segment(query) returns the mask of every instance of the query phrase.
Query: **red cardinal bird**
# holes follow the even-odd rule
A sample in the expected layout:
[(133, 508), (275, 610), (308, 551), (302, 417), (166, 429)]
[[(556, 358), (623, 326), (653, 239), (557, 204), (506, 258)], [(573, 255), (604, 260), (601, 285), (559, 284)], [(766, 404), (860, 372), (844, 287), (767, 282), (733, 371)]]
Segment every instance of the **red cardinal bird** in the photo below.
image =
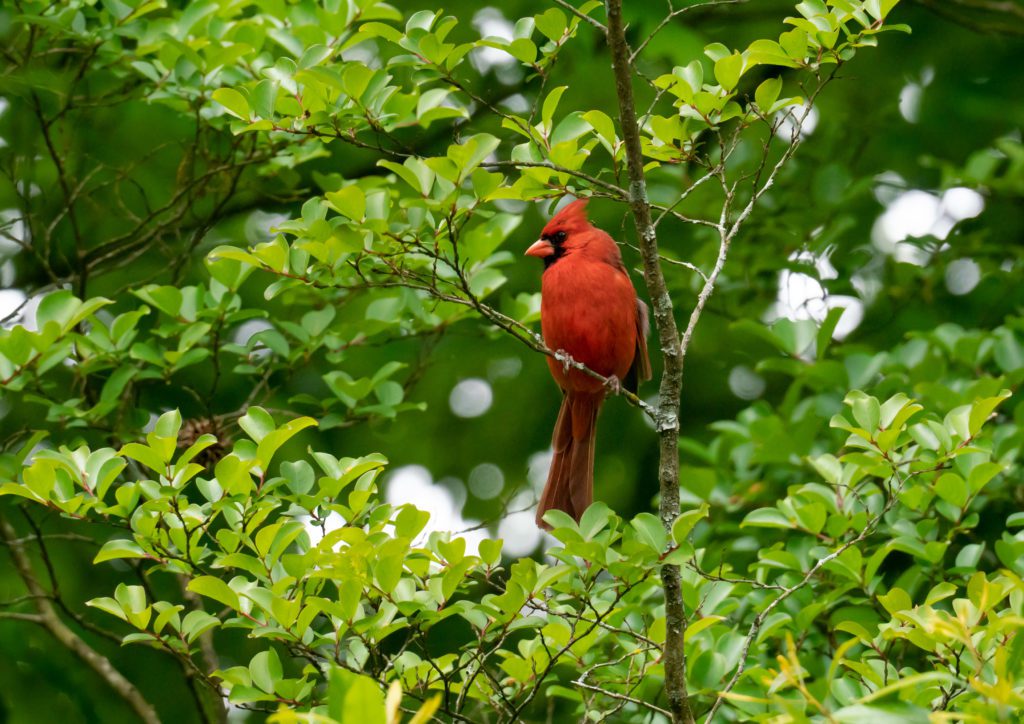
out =
[[(543, 338), (551, 350), (562, 351), (594, 371), (635, 392), (639, 383), (652, 376), (645, 338), (648, 324), (646, 304), (639, 300), (615, 242), (608, 234), (590, 224), (585, 214), (586, 200), (575, 200), (560, 211), (544, 228), (540, 238), (525, 253), (543, 259), (541, 318)], [(586, 508), (592, 503), (596, 421), (607, 390), (604, 383), (576, 369), (568, 369), (556, 359), (547, 357), (549, 368), (564, 395), (552, 438), (554, 455), (535, 518), (539, 527), (550, 528), (541, 518), (550, 509), (562, 510), (578, 521)]]

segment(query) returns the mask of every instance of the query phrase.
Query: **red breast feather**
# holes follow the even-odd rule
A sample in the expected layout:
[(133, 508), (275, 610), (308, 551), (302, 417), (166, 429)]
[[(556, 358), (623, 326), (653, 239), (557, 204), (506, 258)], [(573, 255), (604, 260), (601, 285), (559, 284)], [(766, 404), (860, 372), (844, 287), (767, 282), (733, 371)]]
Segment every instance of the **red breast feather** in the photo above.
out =
[[(631, 366), (637, 349), (637, 308), (635, 291), (621, 263), (617, 247), (608, 235), (592, 227), (585, 231), (570, 234), (564, 257), (544, 272), (542, 279), (542, 331), (546, 344), (553, 350), (563, 350), (576, 360), (604, 376), (614, 375), (620, 379), (624, 378)], [(602, 383), (575, 369), (567, 375), (558, 361), (549, 358), (552, 374), (563, 389), (587, 391), (600, 389)]]

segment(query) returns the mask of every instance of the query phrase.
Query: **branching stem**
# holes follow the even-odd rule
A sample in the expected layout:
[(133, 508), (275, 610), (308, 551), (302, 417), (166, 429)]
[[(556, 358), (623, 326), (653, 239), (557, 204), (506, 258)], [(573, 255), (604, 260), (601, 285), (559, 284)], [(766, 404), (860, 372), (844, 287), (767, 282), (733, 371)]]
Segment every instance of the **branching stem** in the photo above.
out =
[[(663, 524), (668, 531), (679, 514), (679, 454), (678, 449), (679, 411), (682, 377), (682, 360), (672, 302), (660, 262), (656, 229), (647, 192), (639, 126), (632, 85), (633, 75), (630, 53), (625, 37), (621, 0), (606, 0), (607, 26), (607, 42), (611, 53), (621, 130), (625, 147), (629, 185), (629, 200), (639, 240), (645, 282), (652, 305), (654, 322), (658, 333), (663, 362), (655, 420), (659, 436), (659, 464), (660, 516)], [(663, 659), (665, 667), (666, 692), (674, 724), (689, 724), (693, 719), (686, 687), (685, 657), (683, 648), (686, 617), (682, 597), (680, 568), (675, 565), (663, 565), (661, 571), (666, 613), (666, 634)]]

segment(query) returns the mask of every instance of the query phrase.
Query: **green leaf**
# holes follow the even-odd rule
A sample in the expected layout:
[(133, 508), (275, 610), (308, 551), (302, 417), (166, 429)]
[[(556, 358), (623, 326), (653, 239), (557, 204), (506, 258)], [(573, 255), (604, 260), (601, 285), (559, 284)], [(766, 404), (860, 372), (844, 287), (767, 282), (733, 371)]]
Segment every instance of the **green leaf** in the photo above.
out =
[(102, 597), (85, 601), (86, 606), (97, 608), (122, 620), (126, 621), (127, 617), (121, 606), (115, 599), (108, 597)]
[(560, 86), (551, 90), (545, 99), (542, 106), (541, 117), (543, 125), (549, 130), (552, 126), (552, 121), (562, 96), (569, 86)]
[(154, 427), (154, 434), (159, 437), (166, 438), (172, 438), (176, 440), (182, 423), (182, 419), (179, 411), (175, 409), (162, 414), (158, 419)]
[(41, 301), (36, 311), (36, 325), (41, 330), (49, 322), (56, 322), (63, 330), (82, 302), (70, 292), (65, 290), (51, 293), (45, 296)]
[(798, 67), (798, 61), (791, 57), (778, 42), (765, 39), (759, 39), (751, 43), (747, 50), (748, 62), (750, 66), (761, 64), (789, 67)]
[(345, 722), (345, 696), (352, 682), (357, 675), (339, 667), (332, 667), (328, 674), (328, 682), (327, 713), (334, 722)]
[(253, 461), (249, 460), (242, 461), (236, 454), (229, 454), (216, 463), (214, 473), (221, 489), (231, 495), (248, 495), (254, 486), (250, 471), (253, 466)]
[(458, 170), (456, 180), (461, 180), (473, 172), (499, 145), (499, 139), (489, 134), (482, 133), (466, 138), (464, 142), (460, 144), (449, 146), (447, 152), (447, 156), (455, 165)]
[(222, 580), (213, 576), (204, 575), (193, 579), (188, 584), (187, 589), (218, 602), (238, 611), (240, 605), (238, 594), (234, 591)]
[(809, 19), (819, 15), (827, 15), (829, 12), (824, 0), (804, 0), (796, 5), (796, 10)]
[(212, 99), (223, 107), (231, 114), (243, 120), (250, 121), (250, 110), (249, 103), (245, 96), (236, 90), (229, 88), (220, 88), (213, 91), (212, 95)]
[[(729, 56), (732, 52), (723, 43), (715, 42), (706, 46), (704, 50), (705, 55), (715, 62), (725, 57)], [(695, 91), (700, 89), (700, 83), (692, 86)]]
[(839, 486), (842, 480), (842, 465), (839, 460), (830, 454), (826, 454), (810, 459), (812, 465), (825, 481), (834, 486)]
[(154, 604), (154, 609), (160, 612), (154, 620), (151, 627), (154, 632), (159, 633), (170, 623), (172, 623), (172, 629), (176, 631), (180, 628), (180, 611), (184, 610), (184, 606), (180, 605), (171, 605), (165, 602), (158, 602)]
[[(929, 710), (903, 702), (894, 702), (887, 704), (870, 706), (859, 704), (844, 707), (832, 714), (832, 718), (839, 724), (927, 724), (929, 720)], [(915, 675), (898, 680), (898, 688), (921, 686), (923, 682), (919, 677), (925, 675)], [(940, 674), (939, 676), (927, 676), (927, 681), (950, 680), (948, 675)], [(884, 687), (886, 695), (893, 689)], [(934, 674), (939, 672), (928, 672)]]
[(514, 39), (505, 49), (515, 58), (528, 65), (532, 65), (535, 61), (537, 56), (537, 50), (536, 46), (531, 40), (524, 38)]
[(641, 540), (656, 551), (660, 553), (664, 551), (666, 547), (668, 537), (664, 527), (658, 517), (650, 513), (641, 513), (630, 521), (631, 526), (636, 530)]
[(616, 133), (614, 123), (608, 115), (598, 110), (592, 110), (584, 113), (583, 117), (597, 133), (606, 149), (610, 153), (612, 153), (616, 142)]
[[(955, 567), (970, 570), (976, 570), (981, 557), (986, 546), (983, 544), (972, 544), (964, 546), (957, 555), (955, 563)], [(933, 588), (933, 592), (929, 594), (926, 604), (930, 606), (935, 592)], [(956, 592), (956, 587), (951, 584), (946, 584), (953, 590), (947, 595), (951, 595)]]
[(851, 407), (855, 419), (861, 428), (873, 435), (878, 430), (881, 416), (880, 404), (878, 400), (858, 390), (853, 390), (846, 396), (845, 403)]
[(689, 624), (686, 629), (684, 635), (684, 641), (691, 639), (697, 634), (721, 621), (725, 620), (726, 617), (717, 615), (707, 615)]
[(360, 26), (359, 30), (360, 34), (365, 34), (374, 37), (381, 37), (393, 43), (398, 44), (404, 37), (401, 31), (389, 25), (378, 22), (369, 22)]
[(672, 528), (672, 537), (677, 546), (686, 542), (691, 531), (700, 520), (708, 516), (710, 506), (705, 501), (696, 509), (683, 512), (674, 522)]
[(881, 20), (885, 19), (891, 10), (900, 0), (865, 0), (864, 4), (864, 8), (871, 16), (877, 20)]
[[(779, 96), (782, 88), (783, 82), (781, 77), (776, 77), (767, 79), (759, 85), (755, 92), (755, 102), (762, 113), (770, 112), (770, 110)], [(819, 331), (819, 342), (818, 347), (820, 360), (823, 355), (821, 341), (821, 334)], [(837, 310), (832, 309), (829, 316)], [(823, 324), (821, 329), (825, 329), (826, 324)], [(832, 329), (828, 333), (830, 339)], [(835, 325), (833, 322), (832, 328), (833, 330)]]
[[(838, 323), (845, 311), (845, 307), (833, 307), (827, 314), (818, 331), (816, 339), (816, 357), (819, 361), (825, 359), (828, 349), (831, 344), (833, 334)], [(776, 79), (779, 81), (778, 86), (781, 91), (782, 79)], [(758, 102), (759, 107), (766, 108), (771, 106), (761, 106), (760, 100)], [(773, 98), (772, 105), (775, 102)]]
[(152, 609), (147, 604), (147, 597), (145, 589), (141, 586), (118, 584), (115, 590), (114, 598), (120, 605), (129, 623), (141, 629), (145, 629), (151, 617)]
[[(924, 684), (936, 682), (940, 682), (944, 684), (956, 682), (957, 678), (949, 673), (942, 671), (932, 671), (908, 675), (884, 687), (878, 689), (863, 697), (859, 701), (863, 704), (887, 697), (894, 692), (911, 687), (920, 687)], [(876, 716), (869, 720), (873, 722), (881, 721), (885, 724), (894, 724), (901, 723), (914, 724), (932, 721), (927, 710), (904, 703), (899, 703), (895, 703), (863, 708), (876, 712)], [(861, 719), (845, 719), (842, 721), (864, 721)]]
[(266, 693), (274, 693), (276, 684), (283, 676), (283, 671), (280, 659), (275, 650), (272, 648), (256, 654), (251, 660), (249, 666), (250, 675), (253, 683)]
[(273, 431), (269, 432), (259, 441), (255, 457), (265, 471), (276, 451), (292, 437), (302, 430), (318, 424), (315, 419), (308, 417), (303, 417), (292, 420)]
[(999, 463), (989, 461), (981, 463), (972, 467), (969, 473), (967, 482), (971, 495), (977, 495), (993, 478), (1004, 470), (1004, 466)]
[(138, 545), (134, 542), (126, 539), (115, 539), (106, 542), (102, 547), (93, 560), (94, 564), (101, 563), (109, 560), (129, 558), (145, 558), (149, 555)]
[(894, 615), (899, 612), (911, 609), (913, 605), (911, 598), (905, 591), (895, 586), (887, 593), (877, 597), (884, 607), (889, 613)]
[(549, 39), (556, 42), (561, 39), (567, 28), (567, 23), (565, 14), (560, 10), (556, 8), (551, 8), (539, 15), (534, 16), (536, 27)]
[(602, 502), (598, 501), (587, 508), (581, 517), (579, 523), (579, 529), (582, 536), (587, 540), (591, 540), (609, 525), (614, 514), (608, 506)]
[(278, 87), (276, 83), (269, 79), (262, 79), (255, 87), (250, 96), (252, 107), (258, 117), (268, 119), (274, 118), (274, 106)]
[(732, 91), (736, 86), (744, 70), (744, 58), (740, 53), (735, 53), (724, 57), (715, 62), (714, 70), (716, 78), (721, 86), (727, 91)]
[(325, 197), (332, 207), (345, 216), (354, 221), (362, 221), (366, 214), (366, 195), (358, 185), (350, 185), (339, 190), (327, 193)]
[(376, 72), (370, 67), (361, 63), (351, 63), (347, 65), (342, 73), (342, 86), (346, 94), (355, 99), (361, 99), (371, 82)]
[(36, 311), (36, 319), (37, 325), (41, 330), (50, 322), (55, 322), (62, 331), (67, 331), (99, 309), (113, 302), (103, 297), (94, 297), (83, 302), (77, 298), (69, 291), (64, 290), (47, 294), (41, 301)]
[(273, 419), (268, 412), (262, 408), (257, 406), (250, 406), (246, 412), (238, 421), (239, 426), (258, 444), (271, 432), (277, 428)]
[(970, 430), (970, 420), (972, 409), (972, 405), (961, 405), (948, 412), (943, 420), (943, 424), (948, 434), (955, 435), (962, 441), (966, 441), (972, 437)]
[(780, 511), (775, 508), (762, 508), (750, 512), (741, 523), (741, 527), (749, 526), (760, 527), (791, 529), (795, 527), (794, 523), (784, 516)]
[(187, 640), (191, 643), (203, 633), (213, 628), (221, 625), (221, 621), (216, 617), (209, 614), (203, 611), (194, 610), (189, 612), (184, 618), (181, 625), (181, 631), (186, 636)]
[(159, 475), (164, 475), (168, 473), (168, 467), (167, 462), (161, 454), (156, 450), (150, 447), (137, 443), (127, 443), (117, 454), (126, 456), (136, 461), (141, 463)]
[(404, 397), (404, 388), (397, 382), (388, 380), (381, 383), (375, 387), (374, 392), (379, 402), (383, 405), (392, 407), (401, 403)]
[(366, 676), (357, 676), (348, 687), (343, 700), (344, 720), (364, 724), (386, 724), (386, 715), (384, 695), (375, 681)]
[(958, 590), (956, 586), (948, 582), (942, 582), (933, 587), (929, 592), (923, 605), (930, 606), (955, 594)]
[(976, 436), (981, 430), (985, 423), (999, 405), (1011, 396), (1010, 390), (1003, 390), (999, 395), (978, 400), (971, 405), (968, 428), (971, 437)]
[(578, 530), (575, 520), (563, 511), (556, 509), (546, 511), (543, 517), (544, 522), (551, 526), (554, 531), (563, 528), (573, 530)]
[(947, 472), (938, 478), (934, 486), (937, 494), (944, 500), (960, 508), (964, 506), (968, 499), (969, 493), (967, 484), (962, 477), (954, 473)]
[(823, 503), (815, 501), (810, 503), (798, 503), (794, 504), (794, 510), (797, 518), (801, 526), (805, 529), (815, 534), (820, 533), (827, 519), (827, 511)]
[(311, 337), (315, 338), (320, 336), (326, 331), (336, 315), (336, 311), (333, 306), (328, 305), (319, 310), (312, 310), (304, 314), (301, 319), (301, 326), (308, 332)]
[[(409, 720), (408, 724), (428, 724), (428, 722), (434, 721), (434, 713), (440, 708), (442, 697), (440, 692), (423, 703), (417, 711)], [(548, 690), (550, 691), (556, 687), (552, 687)], [(577, 694), (574, 690), (572, 694)]]
[(496, 565), (499, 561), (503, 543), (502, 539), (485, 539), (480, 542), (478, 547), (479, 555), (482, 561), (489, 566)]
[(280, 464), (281, 475), (287, 480), (288, 487), (292, 492), (302, 495), (307, 494), (313, 487), (315, 483), (315, 473), (311, 465), (303, 459), (296, 461), (285, 461)]
[(806, 57), (808, 45), (808, 39), (807, 32), (799, 28), (783, 33), (779, 39), (779, 44), (784, 51), (791, 59), (802, 62)]
[(210, 252), (209, 256), (210, 260), (215, 261), (222, 259), (233, 260), (257, 267), (261, 267), (263, 263), (258, 257), (248, 252), (233, 246), (223, 245), (217, 247)]

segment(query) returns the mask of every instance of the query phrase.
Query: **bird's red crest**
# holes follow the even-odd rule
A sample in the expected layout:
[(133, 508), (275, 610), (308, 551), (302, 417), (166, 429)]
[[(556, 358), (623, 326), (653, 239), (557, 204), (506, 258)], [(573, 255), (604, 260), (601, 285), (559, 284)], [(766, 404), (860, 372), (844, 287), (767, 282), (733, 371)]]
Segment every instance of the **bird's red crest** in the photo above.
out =
[(585, 210), (589, 200), (585, 198), (575, 200), (560, 210), (548, 223), (544, 228), (542, 236), (551, 235), (560, 230), (568, 232), (585, 229), (590, 227)]

